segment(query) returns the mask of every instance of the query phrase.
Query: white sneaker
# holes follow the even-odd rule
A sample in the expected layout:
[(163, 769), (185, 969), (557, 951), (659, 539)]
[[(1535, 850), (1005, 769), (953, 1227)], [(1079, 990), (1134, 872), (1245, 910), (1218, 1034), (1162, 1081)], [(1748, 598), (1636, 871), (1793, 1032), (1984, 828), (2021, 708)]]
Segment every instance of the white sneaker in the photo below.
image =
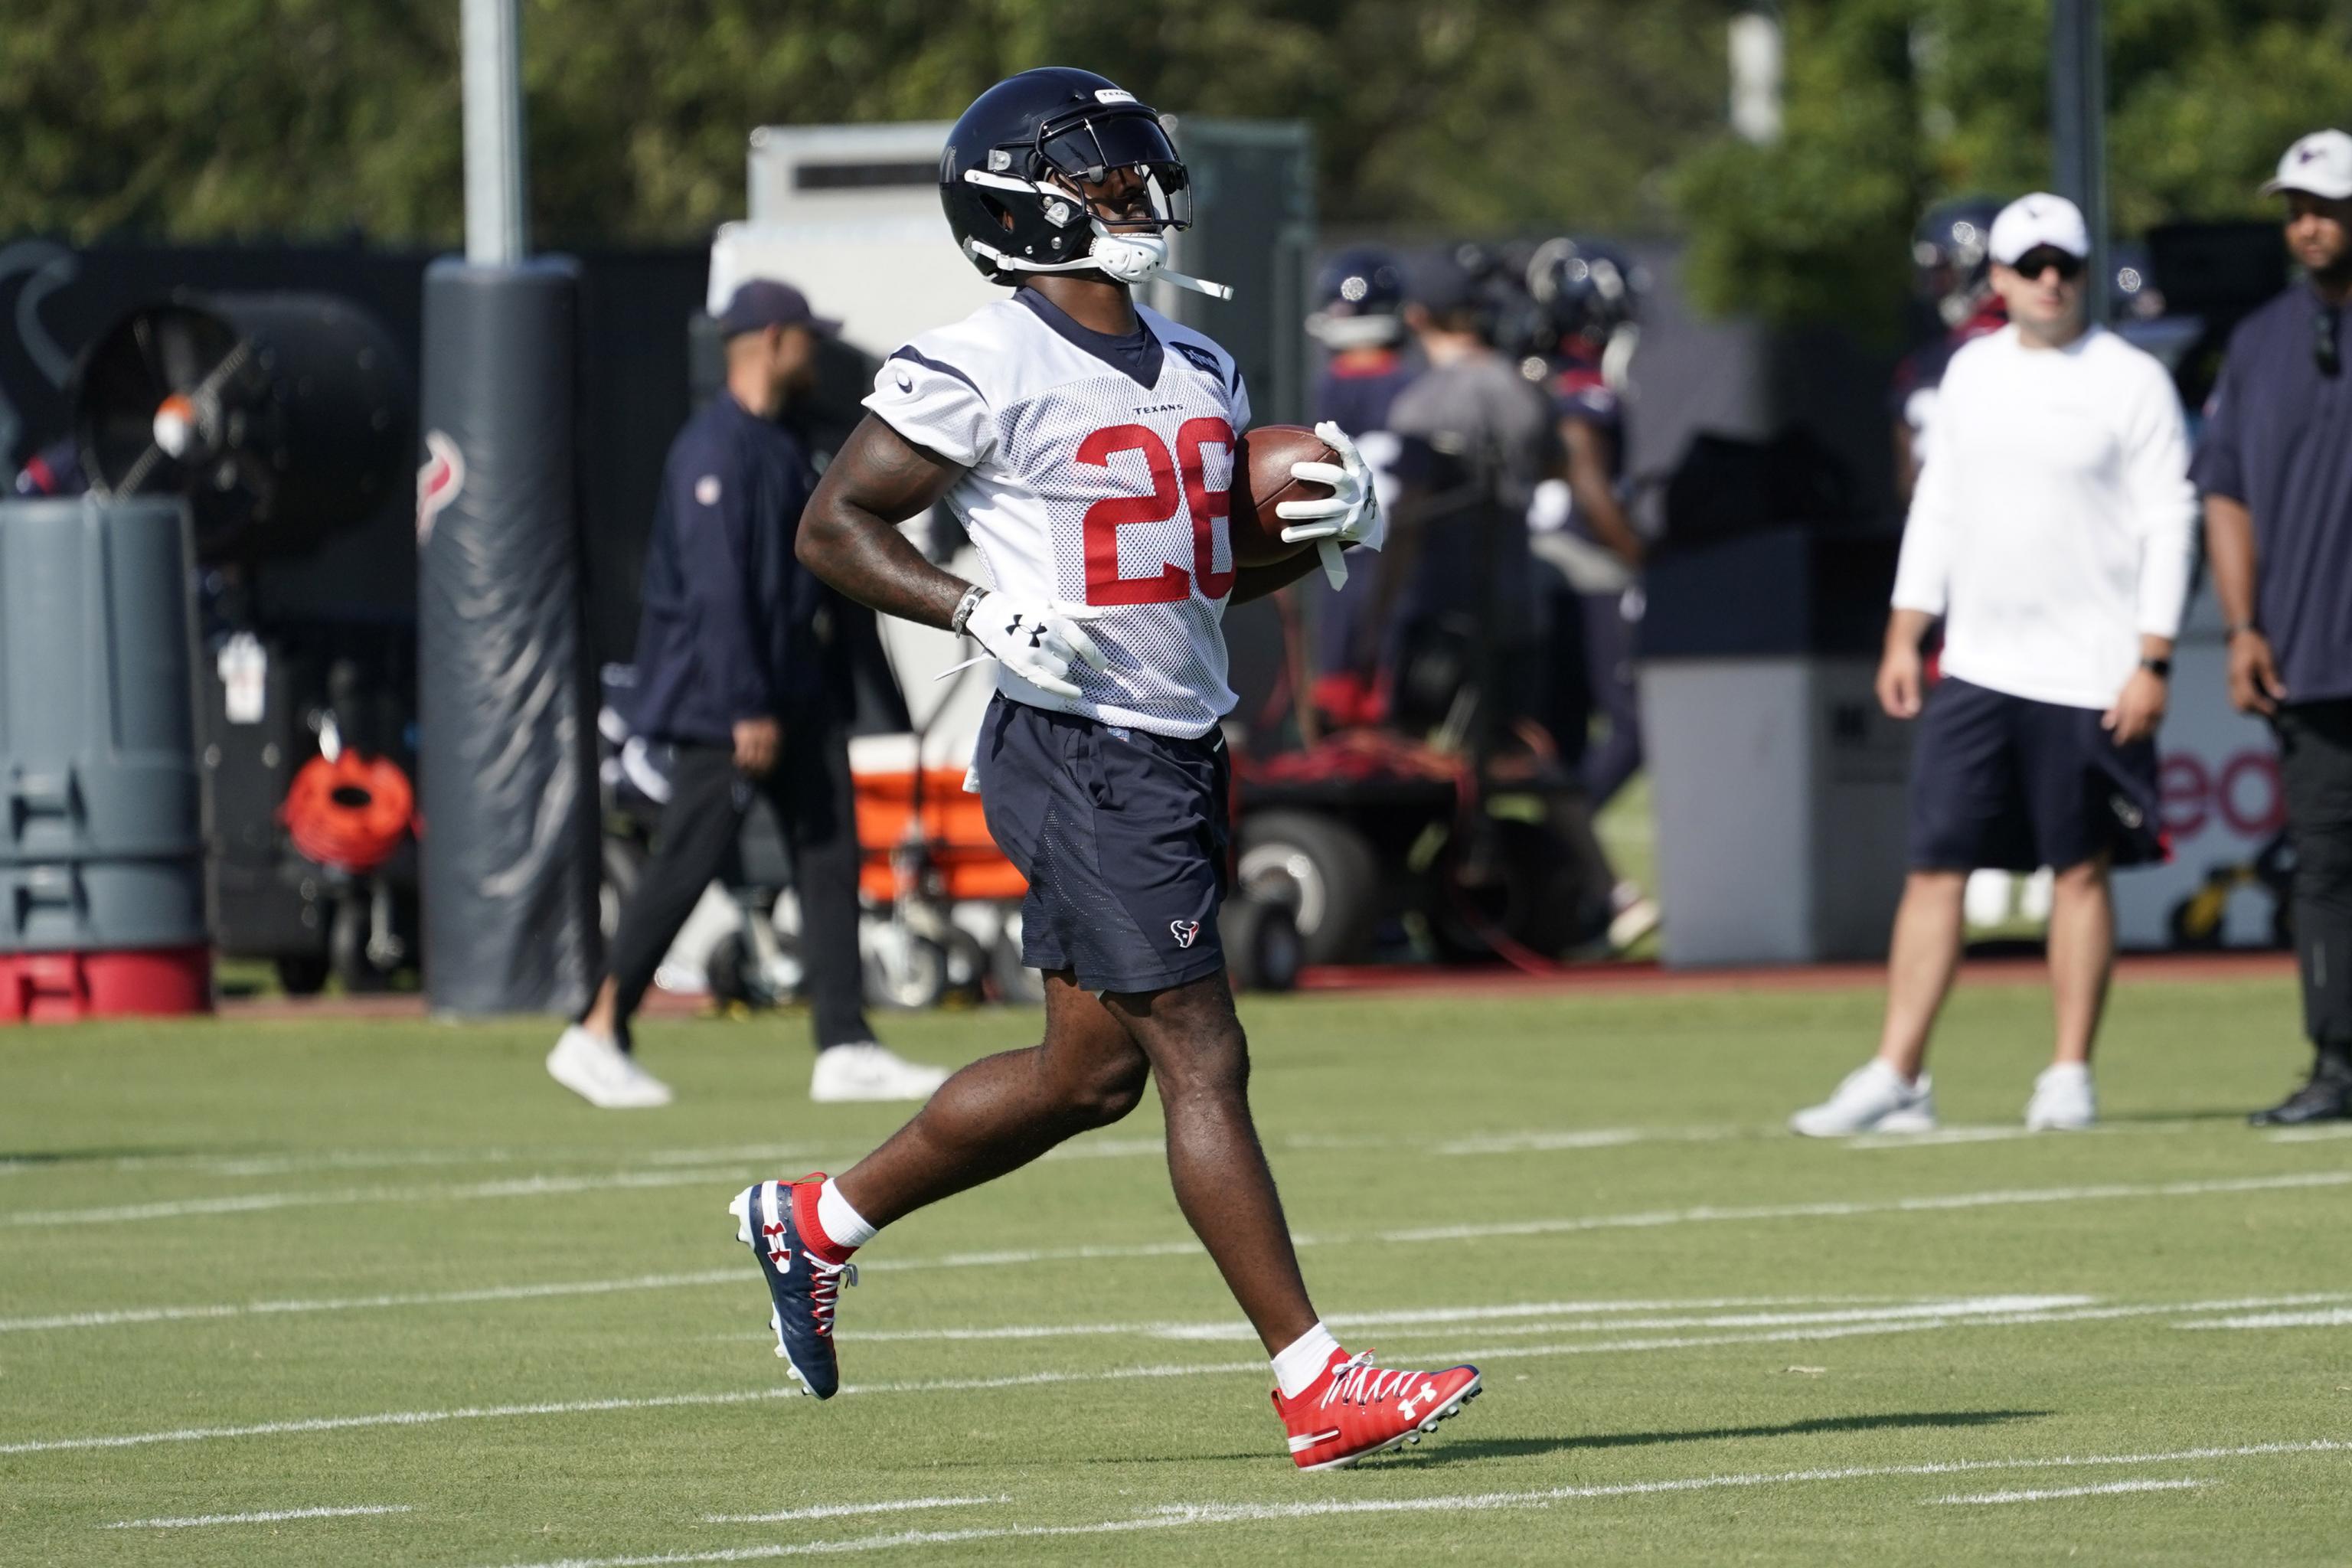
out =
[(545, 1060), (550, 1077), (597, 1107), (604, 1109), (657, 1108), (672, 1101), (670, 1088), (640, 1068), (612, 1037), (599, 1035), (575, 1024), (566, 1028)]
[(2038, 1076), (2023, 1118), (2028, 1131), (2079, 1131), (2092, 1126), (2096, 1121), (2095, 1093), (2087, 1064), (2064, 1063), (2052, 1065)]
[(907, 1061), (877, 1043), (866, 1041), (831, 1047), (818, 1051), (811, 1082), (811, 1100), (816, 1103), (925, 1100), (950, 1076), (947, 1069)]
[(1880, 1058), (1875, 1058), (1846, 1077), (1829, 1100), (1793, 1114), (1789, 1124), (1792, 1131), (1804, 1136), (1827, 1137), (1866, 1132), (1921, 1132), (1936, 1130), (1931, 1078), (1923, 1072), (1915, 1083), (1909, 1082)]

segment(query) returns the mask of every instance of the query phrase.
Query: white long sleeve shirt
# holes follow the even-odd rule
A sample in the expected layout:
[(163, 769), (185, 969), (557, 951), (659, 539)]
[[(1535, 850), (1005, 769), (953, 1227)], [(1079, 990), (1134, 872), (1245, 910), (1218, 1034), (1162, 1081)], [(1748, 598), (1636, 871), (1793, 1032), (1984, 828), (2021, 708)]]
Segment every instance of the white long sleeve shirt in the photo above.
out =
[(2169, 377), (2156, 359), (2097, 327), (2063, 349), (2028, 348), (2013, 325), (1960, 348), (1948, 368), (1901, 547), (1893, 605), (1944, 617), (1943, 670), (1969, 683), (2037, 701), (2105, 710), (2137, 668), (2140, 636), (2176, 637), (2185, 607), (2196, 509), (2181, 411)]

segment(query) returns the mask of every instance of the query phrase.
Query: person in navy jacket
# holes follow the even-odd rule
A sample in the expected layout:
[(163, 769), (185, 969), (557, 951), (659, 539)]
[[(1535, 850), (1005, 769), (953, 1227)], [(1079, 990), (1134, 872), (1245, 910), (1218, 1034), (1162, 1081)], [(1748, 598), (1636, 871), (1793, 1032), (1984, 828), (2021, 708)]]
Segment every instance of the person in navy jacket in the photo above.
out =
[(819, 1100), (926, 1098), (946, 1074), (903, 1061), (873, 1041), (864, 1013), (857, 930), (859, 853), (845, 736), (851, 703), (845, 661), (838, 648), (839, 601), (794, 559), (794, 535), (816, 476), (799, 437), (776, 420), (787, 401), (814, 388), (819, 338), (835, 335), (839, 323), (816, 317), (800, 289), (761, 279), (740, 286), (719, 321), (727, 358), (726, 387), (680, 431), (668, 454), (644, 572), (635, 730), (674, 752), (655, 857), (621, 915), (607, 968), (586, 1014), (562, 1034), (546, 1063), (555, 1079), (602, 1108), (667, 1104), (671, 1091), (634, 1061), (628, 1026), (662, 958), (708, 886), (728, 865), (755, 792), (768, 795), (792, 858), (818, 1058), (811, 1092)]

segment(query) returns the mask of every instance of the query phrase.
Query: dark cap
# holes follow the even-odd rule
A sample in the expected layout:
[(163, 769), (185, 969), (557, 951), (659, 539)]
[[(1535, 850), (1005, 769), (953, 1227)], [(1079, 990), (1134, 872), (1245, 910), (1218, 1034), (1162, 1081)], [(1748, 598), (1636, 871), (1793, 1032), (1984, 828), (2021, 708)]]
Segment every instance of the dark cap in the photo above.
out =
[(1443, 252), (1421, 257), (1412, 266), (1408, 299), (1436, 316), (1475, 308), (1481, 300), (1475, 279), (1450, 253)]
[(722, 337), (727, 338), (772, 327), (804, 326), (822, 337), (836, 337), (842, 322), (814, 316), (804, 293), (791, 285), (772, 279), (755, 279), (740, 285), (717, 321)]

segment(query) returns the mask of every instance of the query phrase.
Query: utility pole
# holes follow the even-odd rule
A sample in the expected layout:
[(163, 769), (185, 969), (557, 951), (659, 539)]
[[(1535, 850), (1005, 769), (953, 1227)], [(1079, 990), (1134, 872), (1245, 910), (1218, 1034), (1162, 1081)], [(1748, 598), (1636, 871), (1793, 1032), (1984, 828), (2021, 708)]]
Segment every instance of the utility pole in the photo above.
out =
[(2075, 202), (2084, 214), (2092, 241), (2084, 288), (2085, 320), (2097, 324), (2106, 321), (2111, 279), (2105, 147), (2105, 76), (2101, 0), (2053, 0), (2049, 92), (2053, 158), (2053, 189)]
[(529, 251), (519, 0), (462, 0), (461, 28), (465, 206), (467, 262), (477, 266), (511, 266), (522, 261)]

